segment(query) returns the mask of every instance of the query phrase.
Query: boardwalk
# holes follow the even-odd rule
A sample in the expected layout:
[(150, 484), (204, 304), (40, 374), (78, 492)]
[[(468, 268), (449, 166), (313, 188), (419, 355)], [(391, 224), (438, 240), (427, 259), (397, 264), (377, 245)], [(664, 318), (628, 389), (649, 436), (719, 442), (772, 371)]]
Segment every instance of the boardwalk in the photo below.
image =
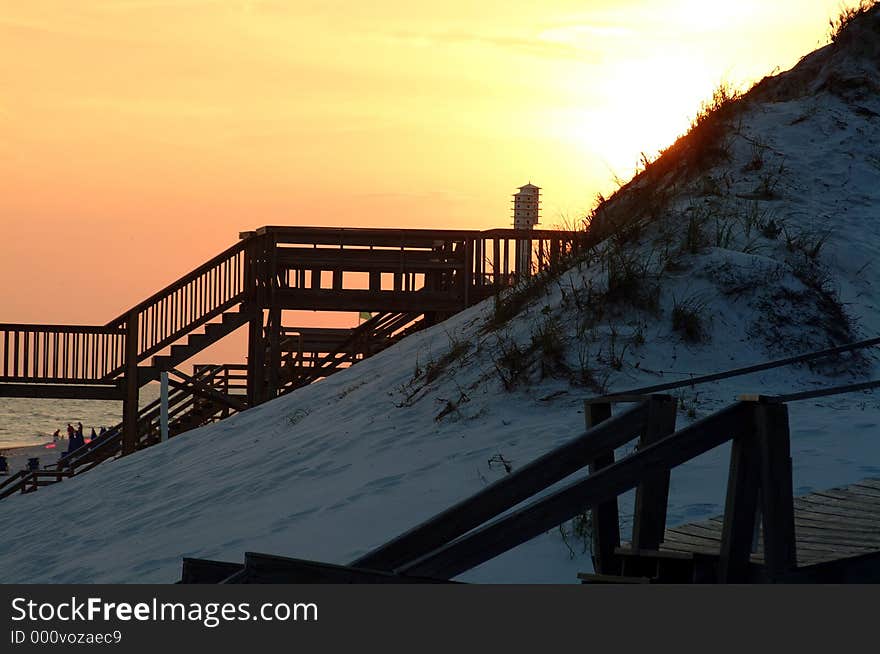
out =
[[(322, 378), (386, 348), (412, 332), (438, 322), (534, 274), (558, 266), (566, 256), (586, 247), (586, 233), (549, 230), (495, 230), (395, 229), (268, 226), (239, 234), (238, 242), (104, 325), (0, 324), (0, 397), (69, 398), (115, 400), (123, 402), (123, 419), (102, 455), (128, 454), (157, 440), (153, 406), (146, 413), (138, 410), (138, 389), (167, 373), (175, 378), (179, 413), (172, 435), (261, 403)], [(179, 367), (240, 328), (247, 330), (246, 364), (217, 364), (186, 375)], [(283, 311), (368, 312), (372, 317), (356, 327), (345, 329), (282, 325)], [(233, 375), (243, 390), (242, 397), (229, 396), (228, 381)]]
[[(794, 499), (794, 505), (797, 566), (804, 567), (845, 558), (880, 552), (880, 479), (866, 479), (850, 486), (814, 492)], [(724, 517), (716, 517), (708, 520), (667, 528), (661, 550), (670, 552), (693, 553), (718, 556), (720, 550)], [(764, 565), (763, 540), (759, 535), (756, 551), (751, 558), (753, 563)]]

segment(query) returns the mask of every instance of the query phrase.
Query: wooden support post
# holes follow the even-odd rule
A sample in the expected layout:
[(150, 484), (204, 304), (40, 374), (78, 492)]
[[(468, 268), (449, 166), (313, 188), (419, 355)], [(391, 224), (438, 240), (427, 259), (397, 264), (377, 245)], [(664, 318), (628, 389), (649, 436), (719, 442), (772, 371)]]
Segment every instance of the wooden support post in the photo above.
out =
[(332, 282), (333, 290), (343, 290), (343, 271), (336, 269), (332, 271)]
[(496, 288), (500, 286), (502, 277), (500, 254), (500, 243), (498, 238), (493, 238), (493, 283)]
[(247, 367), (247, 382), (248, 406), (253, 407), (263, 402), (265, 398), (265, 367), (266, 351), (263, 330), (263, 310), (259, 308), (249, 322)]
[(792, 468), (790, 452), (790, 438), (787, 405), (769, 402), (759, 402), (756, 406), (756, 436), (760, 459), (761, 506), (764, 538), (764, 557), (767, 574), (770, 581), (781, 580), (796, 567), (796, 550), (794, 517)]
[(462, 294), (463, 308), (469, 307), (469, 304), (471, 287), (473, 282), (473, 270), (474, 266), (473, 255), (473, 241), (469, 239), (464, 241), (464, 270)]
[[(664, 538), (666, 522), (670, 474), (668, 470), (648, 477), (637, 487), (636, 494), (632, 540), (632, 548), (637, 549), (657, 550)], [(675, 432), (676, 408), (676, 399), (669, 396), (656, 395), (649, 398), (649, 411), (646, 425), (639, 442), (639, 447), (644, 448)]]
[(753, 540), (759, 488), (760, 456), (753, 428), (750, 426), (734, 438), (731, 454), (718, 573), (718, 583), (747, 583)]
[(267, 325), (268, 339), (268, 354), (269, 358), (267, 368), (267, 395), (266, 399), (271, 399), (277, 397), (279, 388), (279, 379), (281, 364), (281, 349), (280, 345), (281, 333), (281, 310), (276, 306), (270, 307)]
[[(592, 507), (592, 532), (594, 569), (596, 573), (606, 575), (616, 575), (620, 573), (620, 566), (615, 555), (615, 550), (620, 544), (619, 519), (617, 497), (604, 503)], [(588, 430), (611, 417), (611, 404), (606, 402), (600, 403), (585, 403), (585, 414), (586, 426)], [(614, 463), (614, 450), (612, 449), (595, 458), (589, 465), (589, 471), (591, 475), (602, 469)]]
[(125, 372), (124, 376), (125, 388), (125, 397), (123, 406), (122, 456), (133, 453), (136, 448), (138, 437), (139, 390), (138, 369), (138, 347), (139, 343), (138, 322), (138, 314), (135, 310), (127, 315), (126, 324), (125, 355)]
[(369, 271), (369, 291), (381, 291), (381, 271)]

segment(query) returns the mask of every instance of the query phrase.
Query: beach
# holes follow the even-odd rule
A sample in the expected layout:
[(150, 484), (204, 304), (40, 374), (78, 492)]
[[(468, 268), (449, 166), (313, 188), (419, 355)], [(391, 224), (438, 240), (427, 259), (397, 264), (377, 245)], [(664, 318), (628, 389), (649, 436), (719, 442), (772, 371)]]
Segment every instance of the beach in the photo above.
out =
[(40, 468), (56, 463), (62, 454), (68, 450), (68, 438), (61, 438), (56, 441), (50, 441), (45, 443), (25, 446), (5, 447), (0, 447), (0, 456), (6, 456), (9, 474), (14, 474), (27, 467), (28, 460), (33, 457), (39, 457)]

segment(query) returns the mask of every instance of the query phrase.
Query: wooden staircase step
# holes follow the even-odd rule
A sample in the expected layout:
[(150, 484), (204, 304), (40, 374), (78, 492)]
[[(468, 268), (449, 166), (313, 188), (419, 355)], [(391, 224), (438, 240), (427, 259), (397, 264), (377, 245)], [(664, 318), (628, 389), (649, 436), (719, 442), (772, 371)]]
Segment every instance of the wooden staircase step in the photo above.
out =
[(597, 574), (595, 573), (578, 573), (578, 578), (582, 584), (649, 584), (653, 581), (648, 577), (641, 577)]

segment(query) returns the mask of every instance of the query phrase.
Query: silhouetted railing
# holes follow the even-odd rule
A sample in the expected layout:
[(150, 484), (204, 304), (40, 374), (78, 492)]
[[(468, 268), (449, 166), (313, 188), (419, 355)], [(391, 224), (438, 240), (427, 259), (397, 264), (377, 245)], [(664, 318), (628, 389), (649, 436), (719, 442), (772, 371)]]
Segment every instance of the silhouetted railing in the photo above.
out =
[(125, 330), (130, 315), (134, 313), (137, 317), (137, 358), (140, 362), (170, 345), (196, 328), (206, 323), (243, 300), (247, 292), (246, 284), (247, 252), (248, 240), (242, 240), (109, 323), (108, 327)]
[(0, 324), (0, 382), (97, 383), (105, 379), (124, 362), (125, 331), (116, 326), (37, 325), (30, 324)]

